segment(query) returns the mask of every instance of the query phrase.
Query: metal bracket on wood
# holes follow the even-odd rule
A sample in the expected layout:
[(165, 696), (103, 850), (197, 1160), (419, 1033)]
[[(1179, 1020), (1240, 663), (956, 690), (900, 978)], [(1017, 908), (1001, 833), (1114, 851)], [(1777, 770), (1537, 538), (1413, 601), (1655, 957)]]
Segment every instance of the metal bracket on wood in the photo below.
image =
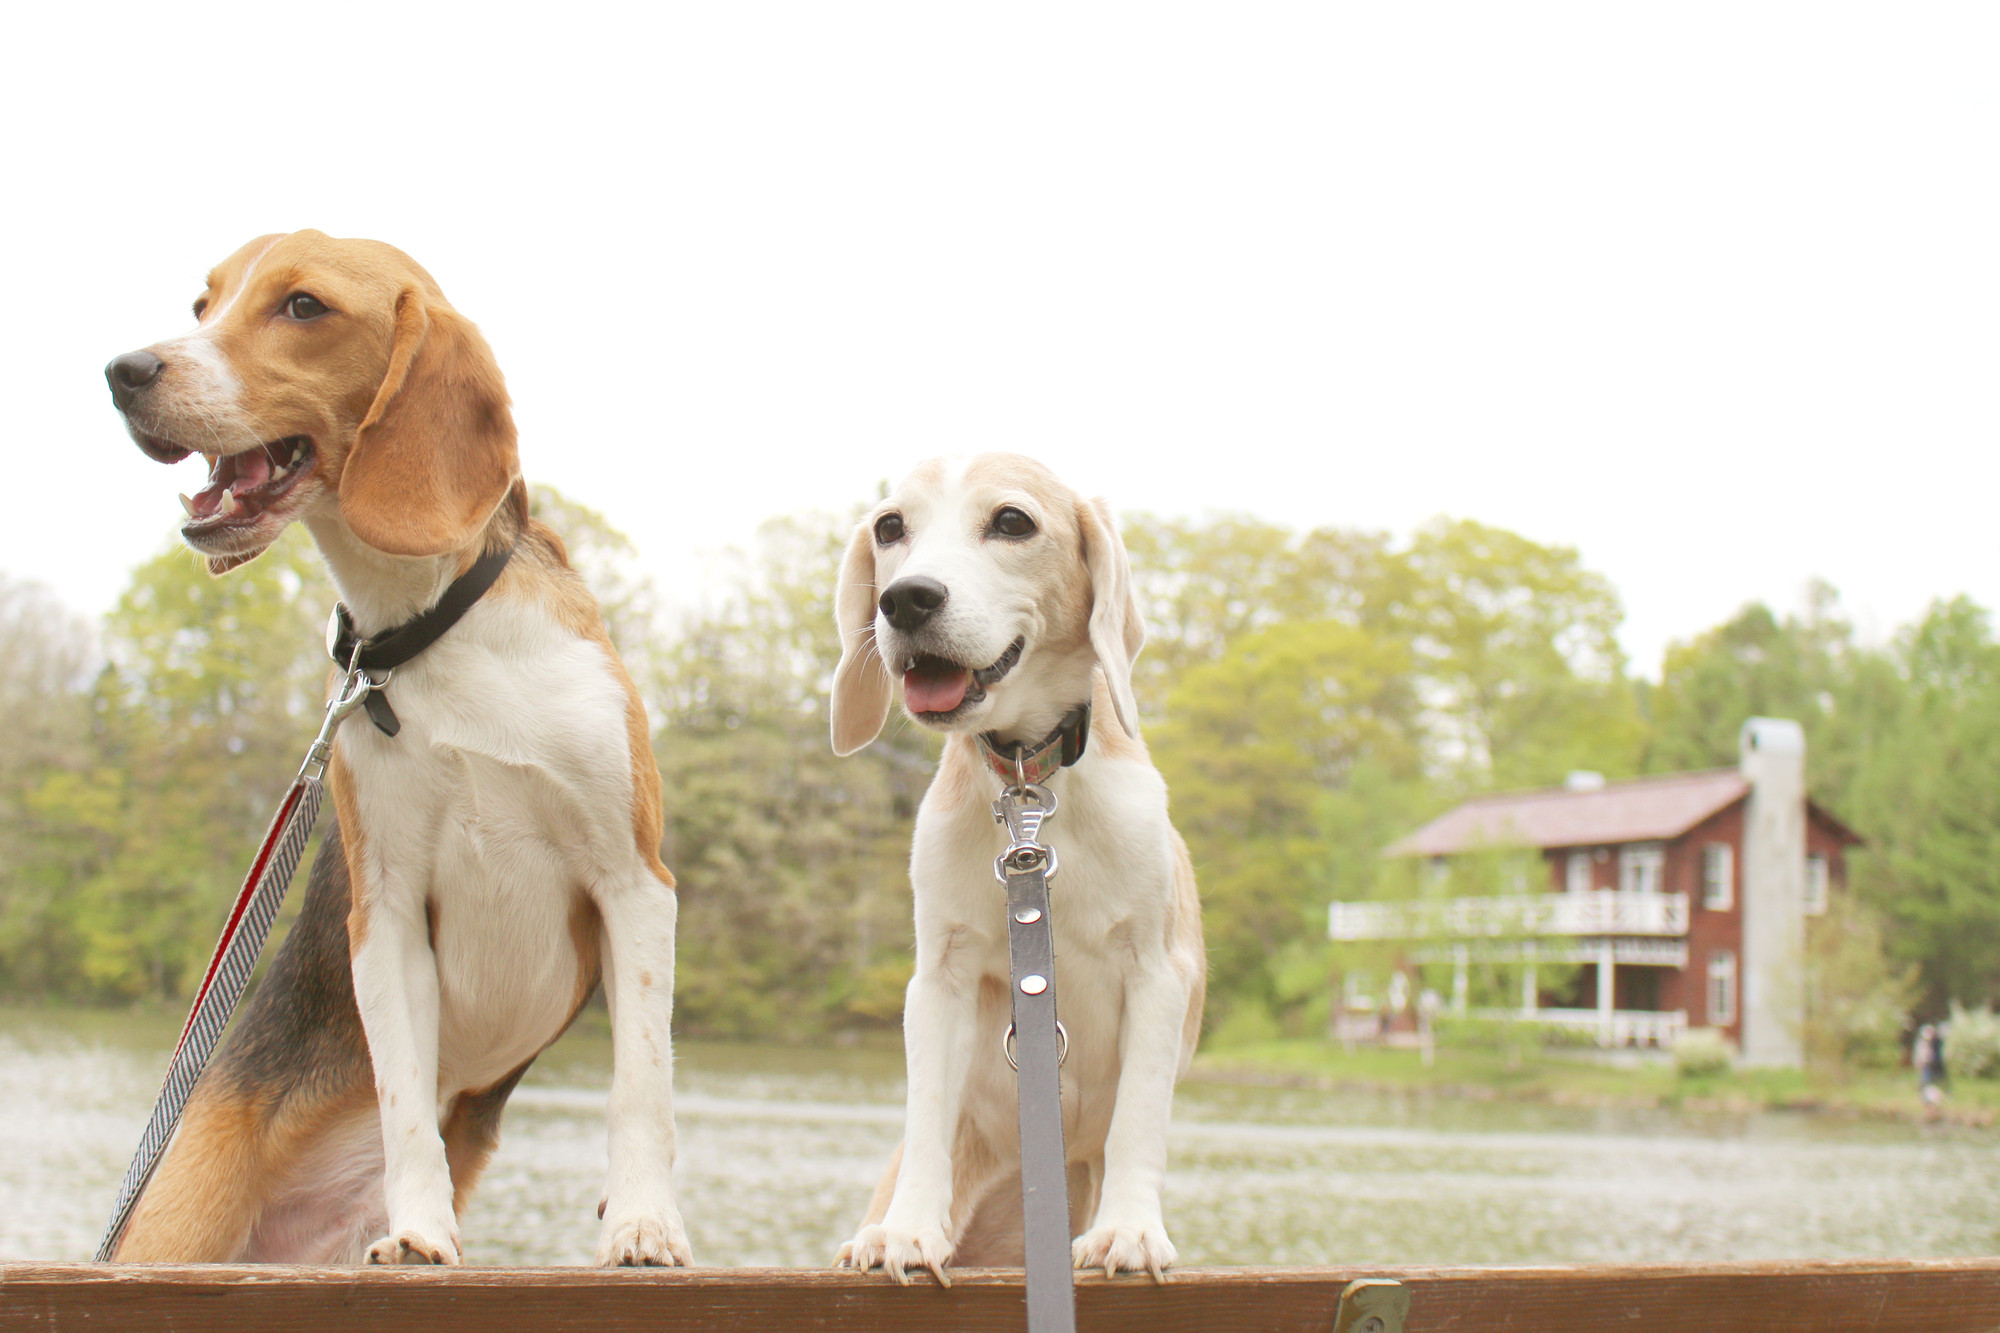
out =
[(1387, 1279), (1357, 1279), (1346, 1285), (1339, 1299), (1333, 1333), (1402, 1333), (1411, 1306), (1411, 1293), (1401, 1283)]

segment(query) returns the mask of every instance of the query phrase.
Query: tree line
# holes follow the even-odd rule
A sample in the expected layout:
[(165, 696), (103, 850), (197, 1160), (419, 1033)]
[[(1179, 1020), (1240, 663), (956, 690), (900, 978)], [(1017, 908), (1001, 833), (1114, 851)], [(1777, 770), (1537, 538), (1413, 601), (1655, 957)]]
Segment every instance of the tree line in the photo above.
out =
[[(1862, 835), (1833, 925), (1821, 933), (1823, 1010), (1843, 1005), (1928, 1013), (2000, 999), (2000, 652), (1986, 611), (1964, 598), (1939, 603), (1884, 644), (1863, 642), (1824, 586), (1789, 616), (1758, 604), (1668, 650), (1656, 682), (1633, 673), (1615, 639), (1623, 613), (1615, 590), (1572, 551), (1468, 520), (1436, 520), (1405, 540), (1339, 527), (1300, 532), (1242, 515), (1176, 520), (1134, 515), (1125, 524), (1149, 634), (1135, 679), (1148, 739), (1198, 867), (1212, 964), (1210, 1022), (1241, 1035), (1320, 1031), (1336, 957), (1323, 939), (1325, 902), (1401, 892), (1381, 848), (1469, 794), (1557, 783), (1574, 768), (1621, 776), (1734, 764), (1737, 728), (1747, 715), (1792, 716), (1806, 727), (1813, 795)], [(315, 727), (327, 676), (321, 627), (335, 596), (315, 552), (296, 531), (256, 562), (216, 580), (178, 549), (144, 563), (101, 625), (82, 623), (31, 582), (0, 582), (0, 994), (18, 1000), (175, 1002), (190, 993), (249, 855)], [(665, 614), (627, 539), (590, 510), (540, 488), (534, 498), (596, 590), (651, 711), (667, 806), (666, 860), (682, 884), (677, 1016), (686, 1033), (794, 1040), (897, 1021), (911, 962), (907, 852), (911, 822), (936, 756), (936, 739), (898, 719), (863, 753), (838, 761), (827, 746), (826, 687), (838, 650), (830, 603), (850, 514), (775, 519), (700, 606)]]

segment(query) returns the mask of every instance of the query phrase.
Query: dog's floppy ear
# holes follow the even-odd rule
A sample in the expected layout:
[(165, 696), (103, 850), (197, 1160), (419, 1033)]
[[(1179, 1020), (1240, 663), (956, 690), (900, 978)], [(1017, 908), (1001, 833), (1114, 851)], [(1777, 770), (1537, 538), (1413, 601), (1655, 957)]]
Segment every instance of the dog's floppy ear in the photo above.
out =
[(1088, 626), (1090, 643), (1107, 682), (1118, 722), (1128, 737), (1138, 737), (1137, 708), (1131, 681), (1131, 667), (1144, 643), (1144, 628), (1133, 587), (1128, 557), (1108, 503), (1101, 498), (1078, 503), (1078, 520), (1084, 559), (1092, 587), (1092, 603)]
[(831, 736), (834, 752), (843, 757), (864, 747), (877, 737), (887, 718), (891, 701), (892, 681), (875, 641), (874, 625), (877, 606), (873, 533), (866, 521), (857, 527), (847, 546), (839, 574), (835, 599), (835, 616), (843, 651), (833, 679), (831, 706)]
[(411, 287), (397, 298), (393, 344), (388, 369), (350, 449), (339, 485), (339, 509), (351, 529), (366, 545), (395, 556), (441, 555), (470, 544), (508, 493), (517, 469), (516, 434), (504, 382), (487, 344), (474, 327), (454, 310)]

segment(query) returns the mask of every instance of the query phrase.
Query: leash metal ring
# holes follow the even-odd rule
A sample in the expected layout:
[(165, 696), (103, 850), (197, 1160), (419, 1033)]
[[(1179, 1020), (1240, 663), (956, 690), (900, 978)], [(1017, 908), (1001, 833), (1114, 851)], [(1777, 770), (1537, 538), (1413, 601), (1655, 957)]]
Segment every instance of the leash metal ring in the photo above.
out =
[[(1010, 1022), (1003, 1039), (1003, 1050), (1010, 1067), (1018, 1071), (1019, 1067), (1015, 1053), (1016, 1031), (1015, 1024)], [(1056, 1026), (1058, 1041), (1058, 1068), (1066, 1062), (1068, 1050), (1068, 1042), (1066, 1030), (1059, 1019)]]
[[(1015, 853), (1023, 850), (1037, 853), (1046, 860), (1045, 881), (1054, 880), (1059, 868), (1059, 858), (1054, 848), (1038, 843), (1014, 844), (995, 858), (994, 867), (995, 878), (1002, 886), (1007, 883), (1010, 871), (1010, 862)], [(1031, 873), (1031, 867), (1021, 873)]]

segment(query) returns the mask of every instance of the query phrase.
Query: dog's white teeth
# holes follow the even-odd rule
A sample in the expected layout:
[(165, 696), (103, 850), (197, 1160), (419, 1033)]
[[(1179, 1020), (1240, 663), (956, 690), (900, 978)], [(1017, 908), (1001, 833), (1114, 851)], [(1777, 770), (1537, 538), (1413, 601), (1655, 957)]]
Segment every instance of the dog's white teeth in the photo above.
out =
[(214, 517), (221, 518), (226, 518), (233, 514), (238, 507), (238, 503), (233, 492), (223, 491), (221, 503)]
[(183, 509), (186, 515), (190, 517), (194, 516), (194, 506), (190, 497), (185, 494), (180, 494), (178, 498)]

